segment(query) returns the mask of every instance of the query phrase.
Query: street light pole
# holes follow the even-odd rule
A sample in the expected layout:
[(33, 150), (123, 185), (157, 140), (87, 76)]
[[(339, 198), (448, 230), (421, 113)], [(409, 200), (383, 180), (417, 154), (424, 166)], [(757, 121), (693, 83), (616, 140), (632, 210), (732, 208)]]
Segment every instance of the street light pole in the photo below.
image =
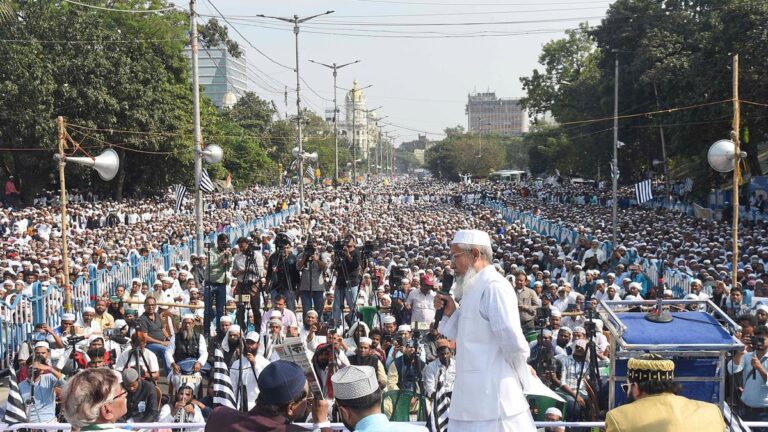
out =
[(202, 175), (202, 165), (203, 161), (200, 113), (199, 92), (198, 49), (198, 37), (195, 6), (197, 0), (190, 0), (190, 33), (192, 80), (193, 104), (193, 127), (194, 157), (195, 191), (195, 225), (196, 239), (195, 246), (196, 254), (200, 256), (203, 252), (204, 241), (203, 234), (203, 192), (200, 187)]
[(616, 55), (615, 60), (614, 107), (613, 136), (613, 159), (614, 169), (612, 172), (612, 243), (614, 248), (617, 247), (617, 231), (618, 227), (617, 204), (617, 191), (618, 169), (618, 102), (619, 80), (619, 68), (618, 49), (612, 52)]
[(334, 114), (333, 118), (334, 136), (335, 164), (335, 179), (338, 183), (339, 175), (338, 141), (338, 132), (337, 128), (338, 120), (337, 91), (337, 70), (350, 65), (361, 62), (358, 60), (340, 65), (335, 64), (329, 65), (309, 59), (310, 62), (332, 69), (333, 73), (334, 87)]
[(304, 175), (302, 124), (300, 90), (299, 46), (299, 42), (300, 24), (301, 24), (317, 17), (333, 13), (335, 11), (326, 11), (326, 12), (303, 18), (295, 15), (291, 18), (268, 16), (261, 14), (257, 15), (258, 17), (274, 19), (295, 24), (293, 30), (295, 37), (295, 49), (296, 95), (297, 116), (298, 150), (298, 176), (300, 195), (299, 204), (300, 212), (304, 212), (304, 185), (303, 181)]

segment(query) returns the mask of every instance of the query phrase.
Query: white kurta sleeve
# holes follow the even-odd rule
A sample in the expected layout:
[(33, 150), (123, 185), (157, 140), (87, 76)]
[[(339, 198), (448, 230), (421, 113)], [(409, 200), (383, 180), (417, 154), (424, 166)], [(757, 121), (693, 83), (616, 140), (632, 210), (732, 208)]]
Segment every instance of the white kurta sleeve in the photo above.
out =
[(199, 354), (197, 361), (202, 367), (206, 364), (208, 357), (208, 349), (207, 344), (204, 337), (201, 334), (199, 337), (199, 346), (198, 344)]
[(461, 308), (457, 308), (457, 310), (449, 317), (444, 316), (440, 322), (438, 327), (441, 334), (442, 334), (448, 339), (452, 340), (456, 340), (458, 330), (459, 316), (461, 312)]
[(168, 346), (165, 348), (164, 352), (164, 356), (166, 364), (167, 365), (169, 366), (175, 363), (173, 356), (175, 353), (175, 337), (171, 337), (173, 338), (170, 338)]

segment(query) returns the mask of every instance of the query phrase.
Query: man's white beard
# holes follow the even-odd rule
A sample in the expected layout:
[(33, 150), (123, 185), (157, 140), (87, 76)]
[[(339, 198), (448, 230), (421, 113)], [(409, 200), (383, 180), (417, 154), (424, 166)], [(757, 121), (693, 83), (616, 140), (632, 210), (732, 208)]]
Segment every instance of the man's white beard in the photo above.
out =
[(459, 300), (464, 296), (466, 287), (472, 282), (477, 273), (471, 266), (463, 275), (456, 275), (454, 283), (453, 288), (455, 300)]

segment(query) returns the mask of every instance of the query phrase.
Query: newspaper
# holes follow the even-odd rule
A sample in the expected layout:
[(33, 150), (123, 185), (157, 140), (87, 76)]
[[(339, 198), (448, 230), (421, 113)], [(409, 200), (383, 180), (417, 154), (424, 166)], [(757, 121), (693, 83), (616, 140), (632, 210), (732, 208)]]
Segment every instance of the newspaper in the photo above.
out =
[(314, 370), (307, 354), (306, 348), (299, 337), (285, 339), (284, 343), (275, 346), (274, 351), (279, 354), (280, 359), (292, 362), (300, 366), (304, 372), (310, 388), (310, 392), (318, 399), (323, 397), (322, 390)]

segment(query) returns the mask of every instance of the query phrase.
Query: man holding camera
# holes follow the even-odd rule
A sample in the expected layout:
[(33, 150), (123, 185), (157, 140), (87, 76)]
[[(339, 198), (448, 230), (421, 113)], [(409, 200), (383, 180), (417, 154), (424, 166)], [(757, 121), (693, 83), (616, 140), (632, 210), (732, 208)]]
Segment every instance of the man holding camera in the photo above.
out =
[(297, 269), (302, 272), (299, 287), (302, 307), (304, 311), (315, 310), (318, 314), (322, 312), (323, 295), (325, 290), (325, 270), (328, 268), (329, 262), (322, 258), (319, 251), (315, 240), (309, 240), (297, 263)]
[[(207, 253), (208, 257), (208, 265), (206, 277), (207, 287), (204, 294), (204, 301), (206, 308), (204, 323), (204, 332), (208, 332), (213, 321), (215, 321), (215, 327), (218, 328), (219, 321), (224, 312), (226, 300), (226, 295), (227, 273), (232, 264), (232, 256), (229, 246), (229, 240), (227, 234), (221, 233), (217, 236), (216, 247), (214, 251), (208, 248)], [(215, 301), (215, 310), (212, 308)]]
[(275, 241), (276, 250), (269, 258), (267, 266), (267, 279), (270, 283), (270, 297), (273, 304), (276, 302), (276, 298), (280, 295), (285, 297), (287, 306), (289, 310), (294, 311), (296, 307), (295, 289), (299, 280), (299, 274), (296, 265), (296, 256), (292, 253), (292, 249), (290, 241), (285, 234), (279, 234)]
[[(232, 275), (237, 279), (236, 296), (236, 300), (238, 300), (237, 313), (237, 323), (243, 328), (247, 327), (245, 312), (245, 301), (238, 296), (242, 295), (247, 295), (251, 310), (255, 312), (255, 317), (258, 317), (258, 312), (261, 307), (261, 299), (257, 290), (259, 279), (264, 272), (264, 257), (251, 240), (245, 237), (240, 237), (237, 241), (238, 252), (234, 256), (233, 260)], [(260, 321), (255, 325), (260, 326)]]
[(360, 280), (361, 253), (356, 247), (356, 241), (353, 235), (347, 235), (341, 243), (341, 249), (335, 248), (335, 257), (336, 261), (335, 265), (337, 274), (335, 287), (335, 297), (333, 315), (334, 321), (341, 323), (345, 303), (354, 313)]
[(728, 374), (736, 374), (742, 371), (742, 381), (743, 391), (741, 395), (739, 411), (742, 418), (748, 421), (768, 421), (768, 326), (757, 326), (754, 331), (754, 335), (751, 339), (751, 346), (747, 345), (745, 351), (736, 352), (732, 361), (728, 363)]
[(64, 383), (61, 378), (61, 373), (46, 363), (46, 359), (38, 355), (34, 355), (27, 360), (27, 365), (30, 377), (19, 384), (19, 389), (22, 399), (27, 407), (28, 413), (28, 420), (32, 423), (56, 423), (55, 406), (56, 397), (60, 394), (62, 387)]

